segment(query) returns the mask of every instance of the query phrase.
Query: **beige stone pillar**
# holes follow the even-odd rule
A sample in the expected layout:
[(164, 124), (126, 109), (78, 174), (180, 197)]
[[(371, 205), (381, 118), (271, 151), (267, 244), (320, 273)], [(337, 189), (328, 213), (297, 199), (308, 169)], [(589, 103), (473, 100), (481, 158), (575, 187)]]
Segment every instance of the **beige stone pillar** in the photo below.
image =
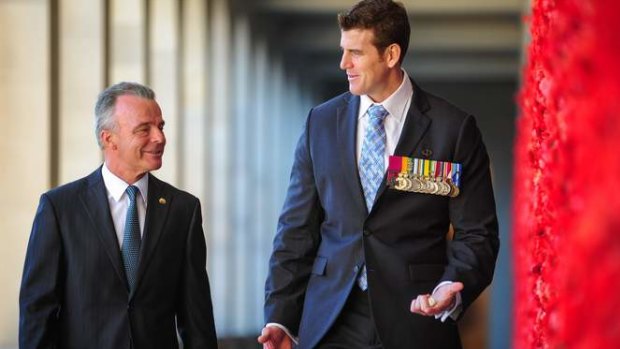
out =
[(180, 36), (179, 23), (179, 14), (180, 8), (178, 0), (150, 0), (148, 18), (148, 67), (149, 85), (154, 89), (166, 123), (164, 131), (167, 137), (167, 141), (162, 168), (154, 173), (157, 177), (174, 185), (178, 185), (177, 181), (180, 170), (178, 161), (181, 141), (183, 136), (179, 130), (180, 117), (179, 112), (179, 40)]
[(50, 161), (51, 157), (50, 70), (50, 0), (31, 0), (27, 1), (0, 1), (0, 105), (2, 109), (0, 117), (0, 193), (2, 198), (0, 202), (2, 242), (0, 248), (0, 286), (0, 347), (16, 347), (18, 327), (18, 297), (26, 247), (32, 222), (40, 194), (49, 188), (51, 180)]
[(147, 28), (146, 24), (147, 18), (147, 4), (145, 0), (108, 0), (109, 12), (109, 19), (108, 28), (109, 32), (108, 73), (108, 81), (110, 85), (122, 81), (130, 81), (142, 83), (148, 83), (147, 78), (147, 62), (146, 58), (147, 50)]
[[(250, 99), (254, 101), (253, 106), (254, 111), (253, 118), (252, 143), (251, 147), (253, 154), (254, 164), (251, 174), (251, 180), (254, 186), (254, 194), (249, 204), (253, 213), (252, 217), (253, 235), (256, 242), (255, 252), (253, 256), (254, 263), (251, 267), (251, 273), (257, 276), (253, 281), (253, 288), (262, 291), (253, 295), (253, 302), (260, 305), (264, 301), (264, 288), (268, 262), (276, 224), (269, 215), (270, 207), (264, 202), (270, 194), (268, 187), (268, 180), (271, 171), (267, 145), (268, 141), (269, 111), (268, 99), (270, 95), (269, 86), (270, 73), (269, 66), (269, 55), (266, 41), (258, 37), (254, 42), (252, 71), (255, 82)], [(262, 312), (260, 308), (255, 315), (254, 321), (262, 324)]]
[(210, 235), (210, 262), (213, 271), (211, 275), (213, 287), (212, 292), (213, 298), (218, 300), (214, 305), (215, 318), (219, 319), (218, 334), (226, 335), (234, 318), (228, 312), (233, 306), (235, 299), (229, 296), (232, 289), (229, 278), (233, 271), (231, 258), (233, 246), (232, 241), (233, 232), (231, 227), (230, 196), (229, 189), (233, 182), (231, 167), (231, 159), (235, 156), (241, 156), (231, 147), (230, 88), (230, 57), (231, 43), (230, 12), (228, 0), (212, 0), (210, 8), (210, 51), (212, 59), (210, 66), (211, 76), (210, 83), (211, 101), (208, 111), (207, 138), (209, 155), (207, 165), (209, 176), (208, 190), (211, 199), (208, 203), (205, 227)]
[(262, 304), (255, 304), (253, 295), (257, 292), (262, 292), (253, 288), (254, 280), (259, 277), (250, 270), (253, 264), (252, 256), (257, 253), (256, 246), (257, 242), (252, 233), (254, 226), (251, 221), (252, 208), (250, 204), (255, 195), (255, 185), (251, 180), (250, 168), (253, 164), (252, 160), (255, 156), (255, 152), (251, 145), (254, 125), (254, 101), (250, 96), (254, 81), (252, 71), (251, 32), (249, 20), (245, 15), (237, 15), (233, 20), (233, 55), (232, 59), (234, 66), (232, 77), (234, 84), (233, 88), (231, 122), (233, 123), (232, 138), (233, 147), (238, 155), (232, 158), (234, 185), (230, 187), (232, 202), (233, 245), (234, 271), (232, 280), (235, 300), (234, 308), (229, 311), (235, 320), (232, 325), (232, 330), (236, 333), (251, 333), (261, 326), (262, 322), (256, 323), (252, 315), (257, 313), (262, 314)]
[(59, 150), (58, 161), (58, 184), (66, 183), (85, 176), (97, 167), (103, 160), (97, 144), (94, 129), (94, 107), (97, 96), (104, 86), (105, 39), (104, 32), (104, 0), (85, 1), (81, 0), (59, 0), (59, 37), (57, 41), (59, 45), (59, 54), (58, 133)]
[[(179, 176), (179, 185), (194, 194), (201, 200), (203, 208), (203, 215), (209, 199), (207, 195), (207, 183), (209, 183), (209, 173), (207, 167), (207, 151), (208, 147), (207, 132), (208, 102), (210, 94), (210, 90), (208, 66), (211, 58), (208, 54), (209, 27), (208, 22), (208, 0), (184, 0), (182, 10), (182, 36), (181, 41), (182, 59), (180, 68), (182, 76), (182, 80), (179, 87), (181, 102), (181, 130), (182, 136), (178, 140), (181, 150), (178, 163), (181, 169)], [(207, 243), (209, 243), (209, 235), (207, 231)]]

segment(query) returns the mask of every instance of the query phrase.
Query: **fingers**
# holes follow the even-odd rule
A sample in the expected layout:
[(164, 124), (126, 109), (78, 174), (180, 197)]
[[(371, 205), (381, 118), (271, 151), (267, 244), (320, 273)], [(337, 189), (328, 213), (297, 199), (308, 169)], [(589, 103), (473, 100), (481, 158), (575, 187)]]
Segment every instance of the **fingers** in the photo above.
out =
[(261, 334), (257, 339), (260, 344), (263, 344), (263, 349), (291, 349), (292, 345), (292, 341), (286, 334), (283, 330), (277, 327), (273, 327), (269, 326), (262, 329)]
[(438, 313), (437, 306), (437, 302), (434, 298), (429, 295), (423, 295), (418, 297), (421, 310), (422, 313), (426, 315), (434, 315)]
[(464, 287), (463, 283), (459, 282), (453, 282), (440, 286), (432, 295), (426, 294), (417, 296), (412, 302), (410, 306), (410, 312), (418, 314), (428, 316), (436, 315), (439, 314), (453, 306), (457, 295)]
[(434, 315), (441, 311), (436, 309), (438, 304), (436, 299), (427, 294), (423, 295), (418, 295), (412, 302), (410, 308), (411, 312), (423, 315)]
[(437, 303), (435, 300), (432, 296), (428, 297), (427, 300), (428, 306), (432, 308), (433, 307), (438, 304)]
[(422, 315), (430, 316), (438, 314), (444, 311), (450, 307), (454, 301), (455, 297), (456, 292), (444, 293), (440, 294), (436, 293), (432, 296), (428, 294), (423, 295), (419, 295), (411, 302), (410, 310), (412, 313), (416, 313)]
[(420, 305), (418, 301), (419, 296), (412, 300), (410, 307), (410, 311), (413, 313), (422, 314)]
[(264, 344), (266, 348), (272, 349), (273, 347), (273, 343), (272, 343), (276, 336), (275, 328), (269, 327), (264, 327), (261, 332), (261, 334), (257, 339), (259, 343)]

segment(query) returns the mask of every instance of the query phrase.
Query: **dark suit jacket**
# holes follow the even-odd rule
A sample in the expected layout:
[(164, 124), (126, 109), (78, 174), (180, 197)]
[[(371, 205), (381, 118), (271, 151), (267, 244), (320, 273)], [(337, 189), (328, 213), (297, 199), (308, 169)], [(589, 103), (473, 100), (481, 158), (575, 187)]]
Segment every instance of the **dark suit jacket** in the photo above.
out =
[[(455, 322), (450, 319), (443, 323), (433, 318), (409, 313), (410, 302), (418, 295), (428, 293), (441, 281), (462, 281), (466, 287), (461, 291), (465, 310), (491, 281), (499, 245), (497, 220), (489, 170), (489, 159), (474, 118), (441, 99), (423, 91), (414, 85), (414, 97), (394, 155), (427, 158), (430, 150), (430, 159), (462, 163), (463, 170), (460, 196), (456, 198), (400, 191), (386, 187), (385, 178), (379, 189), (371, 212), (367, 212), (358, 173), (356, 157), (356, 131), (360, 98), (347, 92), (311, 110), (296, 150), (288, 192), (278, 225), (266, 288), (265, 318), (267, 322), (280, 323), (299, 335), (300, 348), (313, 348), (329, 329), (343, 307), (363, 263), (367, 265), (371, 308), (380, 338), (385, 348), (457, 348), (461, 346)], [(455, 229), (454, 241), (449, 242), (446, 237), (451, 223)]]
[(21, 349), (40, 348), (90, 348), (129, 349), (178, 348), (177, 328), (186, 348), (217, 348), (209, 284), (205, 267), (206, 259), (206, 247), (203, 234), (200, 204), (197, 198), (149, 175), (148, 202), (135, 291), (129, 292), (118, 242), (115, 232), (100, 167), (87, 177), (49, 191), (41, 196), (29, 241), (20, 294), (19, 344)]

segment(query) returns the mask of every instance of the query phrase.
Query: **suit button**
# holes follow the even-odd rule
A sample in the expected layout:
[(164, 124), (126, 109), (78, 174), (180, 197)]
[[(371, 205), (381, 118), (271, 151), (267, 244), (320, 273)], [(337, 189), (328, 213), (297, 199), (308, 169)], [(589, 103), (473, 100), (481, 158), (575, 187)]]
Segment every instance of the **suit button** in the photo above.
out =
[(368, 229), (364, 229), (363, 231), (363, 235), (365, 236), (369, 236), (373, 233)]

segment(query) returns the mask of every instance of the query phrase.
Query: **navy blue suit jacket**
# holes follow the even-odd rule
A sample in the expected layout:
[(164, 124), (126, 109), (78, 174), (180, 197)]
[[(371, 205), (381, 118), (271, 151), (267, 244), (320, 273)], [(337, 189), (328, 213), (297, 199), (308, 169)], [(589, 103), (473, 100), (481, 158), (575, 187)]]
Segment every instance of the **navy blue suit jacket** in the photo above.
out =
[[(337, 317), (354, 285), (360, 267), (365, 263), (367, 267), (371, 308), (380, 338), (385, 348), (460, 348), (460, 342), (455, 321), (449, 320), (443, 323), (433, 318), (410, 313), (410, 303), (419, 294), (430, 293), (439, 282), (447, 280), (464, 282), (463, 305), (465, 310), (491, 281), (499, 246), (497, 221), (489, 168), (489, 158), (474, 118), (445, 101), (422, 90), (414, 85), (414, 97), (394, 155), (462, 163), (463, 169), (460, 195), (455, 198), (394, 190), (387, 187), (385, 179), (379, 189), (371, 212), (367, 212), (358, 173), (356, 157), (356, 131), (360, 98), (347, 92), (311, 110), (296, 149), (290, 182), (283, 210), (280, 217), (266, 287), (265, 317), (267, 322), (281, 323), (299, 336), (301, 348), (313, 348), (326, 333)], [(456, 233), (452, 242), (447, 239), (450, 223)]]
[(111, 215), (100, 167), (89, 176), (52, 190), (42, 195), (31, 232), (24, 269), (20, 295), (19, 343), (21, 349), (48, 348), (74, 348), (129, 349), (178, 348), (177, 328), (185, 348), (217, 348), (210, 292), (206, 268), (206, 248), (202, 227), (200, 203), (197, 198), (149, 175), (148, 202), (136, 286), (133, 292), (129, 292), (118, 242)]

